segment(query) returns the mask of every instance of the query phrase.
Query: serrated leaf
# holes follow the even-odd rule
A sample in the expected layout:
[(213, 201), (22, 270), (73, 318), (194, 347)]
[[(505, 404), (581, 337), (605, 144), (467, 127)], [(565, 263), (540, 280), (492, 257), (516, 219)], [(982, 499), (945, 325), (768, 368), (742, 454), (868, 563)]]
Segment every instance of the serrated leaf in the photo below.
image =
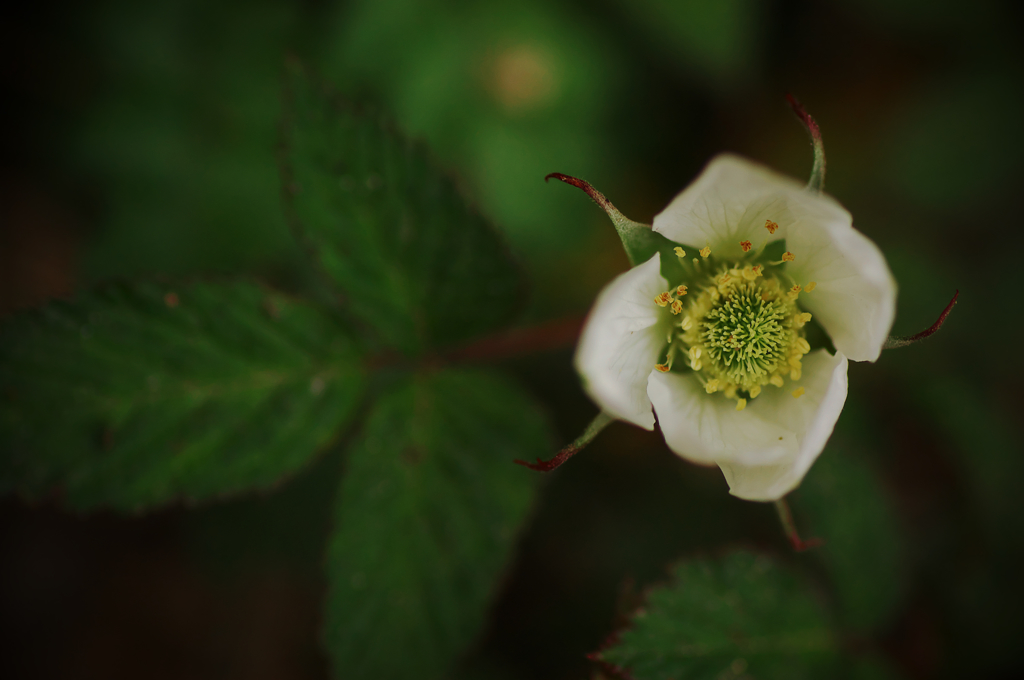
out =
[(901, 535), (895, 512), (875, 472), (865, 461), (838, 447), (833, 447), (816, 462), (794, 497), (794, 503), (808, 535), (822, 538), (825, 544), (811, 552), (809, 556), (822, 562), (833, 582), (843, 623), (861, 633), (885, 627), (899, 609), (906, 589), (907, 569), (904, 539)]
[(620, 634), (614, 645), (600, 653), (599, 659), (628, 672), (636, 680), (712, 680), (745, 677), (791, 679), (831, 677), (827, 672), (835, 662), (835, 643), (818, 602), (795, 576), (769, 558), (737, 551), (720, 560), (701, 559), (682, 562), (673, 569), (671, 585), (650, 590), (645, 606), (632, 617), (629, 627)]
[(536, 475), (511, 463), (514, 458), (532, 459), (549, 451), (550, 443), (543, 416), (523, 393), (505, 381), (485, 373), (445, 372), (415, 379), (379, 399), (360, 440), (351, 448), (348, 468), (338, 499), (335, 532), (330, 543), (328, 570), (330, 586), (327, 607), (326, 643), (339, 678), (380, 680), (442, 677), (480, 632), (491, 595), (512, 550), (517, 531), (529, 508)]
[(252, 283), (223, 284), (195, 284), (175, 289), (154, 284), (110, 287), (69, 302), (60, 302), (11, 320), (0, 334), (0, 444), (5, 452), (0, 464), (0, 490), (36, 496), (58, 486), (72, 506), (83, 508), (106, 505), (132, 510), (180, 498), (194, 500), (268, 486), (305, 465), (350, 419), (364, 383), (357, 353), (332, 317)]
[(517, 309), (523, 285), (521, 274), (495, 230), (463, 200), (453, 183), (434, 166), (424, 148), (405, 139), (377, 115), (358, 113), (328, 93), (297, 66), (291, 64), (287, 83), (288, 103), (284, 125), (283, 170), (290, 214), (313, 257), (344, 295), (346, 307), (390, 345), (408, 352), (464, 341), (508, 321)]

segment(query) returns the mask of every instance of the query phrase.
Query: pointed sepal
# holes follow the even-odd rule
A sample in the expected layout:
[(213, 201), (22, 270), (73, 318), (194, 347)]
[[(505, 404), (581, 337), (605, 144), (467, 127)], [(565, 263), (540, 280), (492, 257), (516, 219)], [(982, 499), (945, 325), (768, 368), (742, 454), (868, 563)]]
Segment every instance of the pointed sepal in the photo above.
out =
[(959, 291), (957, 290), (951, 300), (933, 325), (926, 329), (912, 336), (889, 336), (882, 349), (891, 349), (903, 347), (916, 343), (930, 336), (939, 330), (945, 322), (948, 316), (957, 302)]
[(635, 266), (649, 260), (655, 253), (667, 248), (670, 252), (673, 244), (658, 233), (653, 231), (651, 225), (633, 221), (626, 217), (600, 192), (588, 182), (562, 173), (555, 172), (546, 176), (545, 181), (554, 178), (583, 190), (597, 205), (603, 209), (612, 221), (623, 245), (631, 265)]
[(615, 419), (602, 410), (588, 425), (580, 436), (570, 444), (557, 453), (552, 459), (545, 461), (538, 458), (536, 463), (530, 463), (526, 461), (517, 459), (513, 462), (539, 472), (549, 472), (556, 469), (585, 447), (608, 425)]
[(815, 120), (791, 94), (787, 94), (786, 97), (791, 107), (811, 136), (814, 158), (810, 179), (808, 183), (808, 189), (817, 192), (823, 191), (826, 167), (826, 159), (820, 129)]

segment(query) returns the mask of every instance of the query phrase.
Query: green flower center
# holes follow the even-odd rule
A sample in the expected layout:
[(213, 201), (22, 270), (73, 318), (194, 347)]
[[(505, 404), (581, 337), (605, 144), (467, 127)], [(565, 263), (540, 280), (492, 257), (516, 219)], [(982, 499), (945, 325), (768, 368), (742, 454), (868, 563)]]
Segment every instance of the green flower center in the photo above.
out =
[(731, 288), (728, 296), (722, 296), (700, 323), (699, 337), (711, 372), (747, 391), (756, 384), (763, 384), (782, 362), (788, 361), (789, 348), (795, 338), (792, 328), (792, 313), (795, 305), (791, 302), (771, 298), (761, 285), (746, 281)]
[[(665, 363), (657, 365), (659, 371), (671, 371), (676, 354), (686, 353), (689, 365), (708, 393), (722, 392), (726, 397), (737, 401), (737, 409), (744, 409), (748, 399), (756, 398), (767, 384), (782, 388), (787, 378), (796, 382), (801, 377), (803, 356), (811, 350), (802, 329), (812, 316), (798, 308), (797, 299), (802, 289), (799, 285), (786, 286), (773, 274), (766, 274), (763, 266), (738, 263), (705, 270), (692, 292), (683, 284), (658, 295), (654, 302), (670, 311), (674, 319)], [(798, 397), (804, 391), (799, 387), (793, 394)]]

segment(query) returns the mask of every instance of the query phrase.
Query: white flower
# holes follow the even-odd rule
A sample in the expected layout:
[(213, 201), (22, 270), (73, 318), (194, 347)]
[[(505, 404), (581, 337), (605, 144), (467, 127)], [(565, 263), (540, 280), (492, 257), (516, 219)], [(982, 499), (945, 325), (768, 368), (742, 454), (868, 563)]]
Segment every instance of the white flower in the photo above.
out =
[[(699, 177), (655, 217), (653, 229), (679, 245), (669, 264), (658, 254), (613, 280), (599, 295), (582, 333), (575, 364), (591, 397), (610, 415), (653, 430), (656, 415), (668, 446), (680, 456), (699, 464), (717, 464), (726, 476), (732, 494), (748, 500), (775, 501), (797, 486), (825, 445), (843, 408), (847, 392), (847, 361), (876, 361), (893, 322), (896, 286), (880, 250), (852, 226), (851, 215), (834, 200), (740, 157), (724, 154), (712, 160)], [(811, 349), (806, 334), (815, 320), (837, 350)], [(680, 280), (666, 280), (663, 271)]]

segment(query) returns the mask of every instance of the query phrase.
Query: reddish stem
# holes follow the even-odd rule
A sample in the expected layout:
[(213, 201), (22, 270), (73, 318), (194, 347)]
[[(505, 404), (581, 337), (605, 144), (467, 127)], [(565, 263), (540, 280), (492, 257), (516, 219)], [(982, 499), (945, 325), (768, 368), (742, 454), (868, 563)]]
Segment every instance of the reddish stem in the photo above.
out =
[(890, 349), (908, 346), (924, 339), (935, 333), (941, 328), (957, 301), (959, 293), (958, 289), (951, 300), (940, 315), (935, 323), (928, 328), (914, 335), (903, 337), (892, 336), (887, 339), (883, 349)]
[(551, 350), (574, 345), (582, 329), (584, 317), (570, 317), (547, 322), (536, 326), (505, 331), (479, 339), (470, 344), (444, 353), (443, 360), (455, 363), (494, 360)]

